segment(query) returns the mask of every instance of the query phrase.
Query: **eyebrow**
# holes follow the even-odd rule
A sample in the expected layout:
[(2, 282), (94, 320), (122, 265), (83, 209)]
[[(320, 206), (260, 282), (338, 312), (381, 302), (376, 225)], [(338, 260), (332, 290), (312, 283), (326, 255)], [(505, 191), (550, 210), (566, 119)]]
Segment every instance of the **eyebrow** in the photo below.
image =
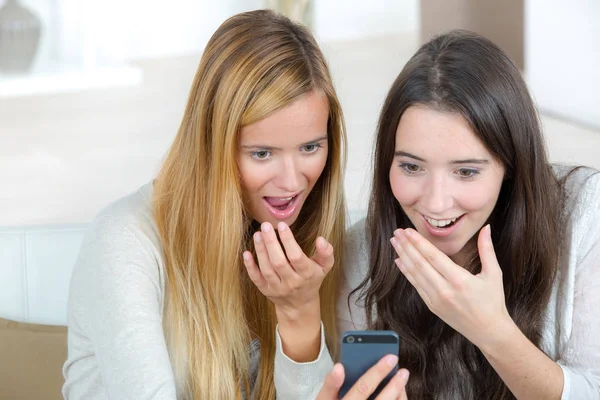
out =
[[(269, 146), (257, 144), (258, 145), (247, 145), (239, 146), (243, 149), (258, 149), (271, 151), (274, 150), (281, 150), (280, 148)], [(328, 137), (329, 136), (325, 135), (301, 144), (300, 143), (300, 147), (303, 146), (310, 144), (317, 143), (327, 139)]]
[[(450, 161), (450, 164), (489, 164), (489, 160), (485, 159), (463, 159), (461, 160), (454, 160)], [(408, 157), (422, 162), (426, 162), (427, 161), (422, 158), (407, 152), (401, 151), (395, 151), (395, 157)]]

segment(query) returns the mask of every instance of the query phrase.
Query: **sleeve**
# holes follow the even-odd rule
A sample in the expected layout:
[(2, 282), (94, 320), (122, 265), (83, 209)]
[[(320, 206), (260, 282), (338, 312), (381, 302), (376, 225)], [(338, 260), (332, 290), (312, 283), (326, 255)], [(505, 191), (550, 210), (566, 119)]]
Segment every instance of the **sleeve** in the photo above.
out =
[(320, 391), (326, 375), (330, 372), (333, 367), (333, 362), (326, 345), (323, 325), (321, 322), (321, 342), (319, 354), (315, 361), (303, 363), (298, 363), (292, 360), (284, 354), (280, 336), (277, 327), (276, 336), (276, 345), (274, 381), (278, 399), (292, 400), (296, 399), (301, 400), (315, 399)]
[[(283, 353), (281, 341), (278, 331), (276, 335), (275, 382), (277, 398), (284, 399), (314, 399), (318, 394), (324, 381), (326, 374), (330, 372), (333, 367), (333, 361), (325, 343), (324, 328), (321, 324), (321, 349), (318, 357), (315, 361), (307, 363), (296, 363)], [(364, 309), (356, 299), (357, 293), (350, 300), (350, 307), (348, 307), (348, 297), (351, 291), (361, 282), (365, 275), (366, 259), (364, 232), (364, 221), (359, 221), (347, 231), (344, 253), (344, 268), (343, 279), (337, 304), (337, 329), (340, 336), (347, 330), (363, 330), (367, 328)]]
[[(112, 219), (105, 219), (96, 222), (84, 244), (73, 275), (70, 301), (77, 327), (86, 337), (98, 370), (102, 392), (107, 399), (172, 400), (176, 399), (175, 381), (162, 328), (162, 291), (158, 262), (128, 227)], [(80, 400), (76, 395), (67, 393), (66, 398)], [(81, 398), (90, 399), (84, 393)]]
[(564, 386), (562, 400), (600, 399), (600, 221), (600, 174), (596, 174), (588, 178), (582, 189), (578, 203), (584, 209), (575, 216), (579, 232), (576, 269), (575, 274), (573, 306), (573, 319), (571, 335), (559, 362), (564, 374)]
[[(316, 398), (327, 375), (333, 367), (333, 361), (325, 343), (324, 327), (321, 322), (321, 348), (318, 358), (314, 361), (306, 363), (298, 363), (292, 360), (283, 353), (279, 332), (276, 333), (277, 349), (275, 356), (275, 387), (278, 399), (312, 399)], [(360, 221), (349, 229), (346, 236), (346, 244), (344, 250), (344, 268), (343, 279), (337, 304), (337, 330), (340, 335), (347, 330), (353, 330), (366, 329), (364, 313), (364, 308), (359, 307), (357, 302), (352, 300), (348, 309), (348, 297), (351, 291), (361, 282), (364, 275), (363, 267), (367, 264), (362, 261), (366, 256), (364, 252), (364, 221)]]

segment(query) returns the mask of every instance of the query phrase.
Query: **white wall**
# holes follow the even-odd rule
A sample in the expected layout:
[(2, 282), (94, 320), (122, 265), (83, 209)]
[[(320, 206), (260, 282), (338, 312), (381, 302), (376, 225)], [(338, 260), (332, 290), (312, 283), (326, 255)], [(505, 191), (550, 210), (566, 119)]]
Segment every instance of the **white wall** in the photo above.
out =
[[(216, 28), (228, 17), (238, 12), (265, 7), (266, 0), (101, 0), (22, 0), (24, 4), (40, 15), (45, 25), (44, 35), (39, 58), (43, 60), (51, 57), (73, 64), (110, 64), (125, 60), (187, 54), (200, 52)], [(418, 0), (313, 0), (312, 6), (313, 29), (320, 41), (335, 41), (411, 32), (418, 30)]]
[(526, 53), (525, 66), (530, 88), (541, 110), (600, 128), (600, 103), (598, 99), (600, 95), (600, 1), (596, 0), (528, 0), (526, 4)]
[(315, 23), (314, 30), (321, 41), (342, 40), (414, 32), (418, 31), (419, 17), (419, 0), (372, 0), (368, 1), (360, 0), (314, 0)]
[[(147, 0), (61, 0), (63, 10), (67, 13), (79, 10), (78, 17), (85, 21), (85, 25), (74, 26), (73, 30), (81, 27), (88, 34), (100, 62), (115, 60), (147, 58), (194, 53), (200, 52), (218, 26), (228, 17), (238, 12), (260, 7), (262, 0), (171, 0), (167, 1)], [(66, 40), (73, 40), (73, 36), (69, 34)]]

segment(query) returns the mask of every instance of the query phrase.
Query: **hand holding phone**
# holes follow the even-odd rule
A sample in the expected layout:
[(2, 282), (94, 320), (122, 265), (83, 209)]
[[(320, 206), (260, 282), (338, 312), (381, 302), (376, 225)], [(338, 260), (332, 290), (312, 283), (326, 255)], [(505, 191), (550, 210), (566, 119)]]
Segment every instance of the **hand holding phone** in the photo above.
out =
[(399, 337), (394, 331), (346, 331), (342, 337), (341, 356), (341, 362), (344, 367), (345, 377), (344, 381), (340, 390), (340, 398), (347, 394), (359, 379), (362, 376), (370, 369), (377, 364), (380, 359), (387, 355), (394, 355), (396, 361), (388, 375), (384, 378), (368, 399), (374, 399), (380, 393), (390, 380), (398, 371), (397, 358), (399, 351)]
[[(378, 363), (367, 371), (341, 400), (363, 400), (370, 398), (372, 392), (397, 364), (397, 357), (393, 355), (387, 355), (377, 362)], [(398, 373), (397, 372), (374, 400), (407, 400), (407, 396), (405, 387), (410, 373), (405, 369), (401, 369)], [(325, 381), (316, 399), (317, 400), (338, 400), (340, 388), (344, 380), (344, 367), (339, 363), (334, 366), (332, 371), (326, 376)]]

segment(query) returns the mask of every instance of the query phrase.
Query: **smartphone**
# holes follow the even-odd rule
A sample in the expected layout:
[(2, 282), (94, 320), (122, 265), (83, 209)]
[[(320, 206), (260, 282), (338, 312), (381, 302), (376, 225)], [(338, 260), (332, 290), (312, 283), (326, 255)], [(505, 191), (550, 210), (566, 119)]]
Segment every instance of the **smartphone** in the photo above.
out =
[[(343, 334), (341, 348), (341, 362), (344, 368), (345, 378), (338, 397), (342, 398), (352, 387), (361, 376), (384, 356), (390, 354), (398, 355), (399, 351), (399, 337), (394, 331), (384, 331), (369, 330), (365, 331), (347, 331)], [(397, 365), (381, 383), (376, 390), (368, 399), (374, 399), (385, 386), (397, 371)]]

